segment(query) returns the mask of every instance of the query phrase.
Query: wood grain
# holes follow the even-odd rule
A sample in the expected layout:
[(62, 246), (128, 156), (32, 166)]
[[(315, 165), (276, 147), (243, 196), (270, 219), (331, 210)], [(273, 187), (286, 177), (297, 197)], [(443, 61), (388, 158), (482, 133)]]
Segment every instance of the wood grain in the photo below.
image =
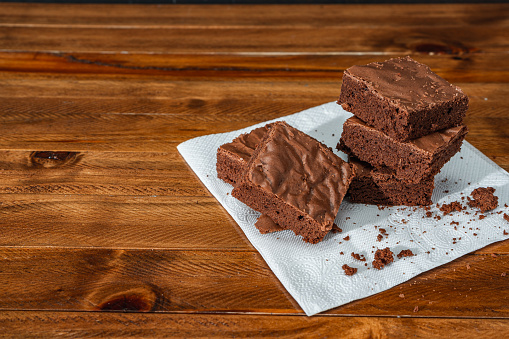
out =
[[(365, 64), (386, 59), (389, 56), (382, 56), (376, 53), (368, 54), (323, 55), (310, 53), (296, 54), (289, 53), (263, 54), (252, 53), (232, 54), (219, 54), (137, 53), (62, 53), (9, 51), (0, 53), (0, 71), (17, 72), (37, 72), (73, 75), (87, 74), (116, 75), (149, 75), (153, 77), (170, 76), (175, 79), (203, 78), (203, 79), (240, 77), (254, 79), (269, 78), (273, 81), (285, 81), (296, 78), (307, 80), (317, 78), (331, 80), (337, 80), (345, 69), (356, 64)], [(420, 53), (411, 53), (413, 58), (431, 67), (433, 71), (453, 83), (462, 82), (507, 83), (509, 74), (509, 64), (504, 54), (492, 53), (474, 53), (454, 54), (445, 52), (435, 52), (431, 55), (424, 51)]]
[(509, 8), (506, 4), (481, 4), (456, 5), (444, 4), (430, 6), (426, 4), (418, 4), (391, 6), (361, 5), (304, 5), (294, 6), (276, 5), (264, 6), (242, 5), (199, 6), (187, 5), (118, 5), (112, 6), (93, 4), (84, 5), (62, 4), (34, 4), (30, 6), (19, 4), (6, 3), (1, 5), (0, 22), (5, 26), (23, 25), (28, 26), (38, 25), (43, 26), (65, 25), (70, 26), (83, 26), (162, 27), (182, 26), (187, 27), (221, 27), (252, 26), (269, 28), (274, 27), (303, 27), (308, 28), (338, 26), (392, 26), (396, 25), (407, 26), (434, 25), (463, 26), (468, 25), (488, 25), (509, 26), (509, 19), (502, 14)]
[(362, 339), (367, 338), (444, 338), (456, 337), (478, 339), (481, 333), (483, 337), (505, 337), (509, 335), (506, 319), (434, 319), (418, 317), (410, 318), (362, 317), (347, 316), (341, 317), (316, 316), (312, 317), (278, 315), (274, 316), (264, 315), (260, 316), (229, 314), (170, 314), (74, 312), (14, 311), (5, 311), (0, 314), (0, 326), (11, 336), (26, 336), (25, 326), (31, 327), (30, 334), (34, 337), (77, 337), (81, 338), (98, 337), (121, 338), (141, 337), (212, 338), (263, 338), (272, 337), (285, 338), (334, 337)]
[(0, 239), (0, 246), (102, 247), (111, 248), (145, 248), (149, 249), (164, 248), (252, 250), (252, 246), (248, 244), (240, 229), (233, 220), (213, 197), (196, 197), (143, 195), (147, 193), (140, 190), (139, 194), (113, 196), (107, 195), (96, 196), (69, 193), (60, 195), (25, 194), (21, 195), (13, 194), (2, 195), (2, 202), (0, 206), (1, 226), (3, 235)]
[[(3, 283), (0, 287), (0, 310), (76, 310), (86, 311), (103, 310), (195, 313), (200, 312), (225, 312), (267, 314), (276, 313), (285, 314), (302, 313), (257, 252), (208, 251), (192, 250), (188, 251), (104, 249), (65, 249), (51, 248), (0, 248)], [(509, 308), (505, 302), (509, 297), (508, 276), (501, 276), (509, 271), (509, 255), (464, 257), (423, 274), (389, 290), (339, 307), (325, 313), (333, 315), (410, 316), (451, 317), (486, 317), (509, 318)], [(418, 315), (414, 313), (415, 305), (419, 307)]]
[(246, 28), (222, 29), (214, 27), (206, 28), (115, 28), (55, 27), (0, 27), (0, 45), (5, 49), (20, 51), (65, 52), (128, 52), (159, 53), (163, 52), (182, 53), (198, 53), (209, 50), (215, 53), (254, 52), (262, 50), (266, 53), (299, 53), (303, 52), (328, 53), (348, 53), (352, 51), (366, 53), (376, 50), (388, 54), (404, 54), (420, 51), (431, 52), (444, 50), (456, 54), (468, 52), (478, 52), (489, 53), (506, 51), (509, 47), (506, 36), (507, 28), (487, 24), (477, 27), (470, 26), (460, 27), (438, 27), (434, 26), (373, 28), (368, 26), (359, 33), (358, 27), (317, 27), (312, 29), (304, 28), (272, 28), (270, 34), (260, 35), (259, 28)]
[[(198, 249), (248, 251), (254, 250), (240, 228), (215, 199), (208, 194), (203, 197), (186, 196), (177, 194), (165, 196), (149, 195), (140, 188), (139, 194), (122, 195), (118, 190), (125, 189), (125, 186), (93, 185), (28, 185), (24, 190), (34, 189), (34, 194), (1, 194), (0, 215), (0, 225), (3, 235), (0, 239), (0, 246), (42, 247), (47, 246), (56, 247), (148, 249)], [(509, 241), (504, 241), (474, 252), (478, 254), (509, 254)], [(101, 195), (80, 194), (79, 189), (88, 190), (106, 190), (105, 194)], [(47, 189), (54, 189), (53, 194), (36, 193)], [(500, 226), (500, 233), (509, 229), (509, 224)], [(107, 188), (117, 194), (108, 194)], [(31, 237), (26, 237), (27, 231)]]
[(0, 180), (0, 193), (24, 193), (96, 195), (178, 196), (210, 196), (210, 194), (185, 163), (174, 147), (171, 152), (100, 152), (88, 151), (80, 152), (58, 151), (0, 151), (0, 166), (2, 173)]

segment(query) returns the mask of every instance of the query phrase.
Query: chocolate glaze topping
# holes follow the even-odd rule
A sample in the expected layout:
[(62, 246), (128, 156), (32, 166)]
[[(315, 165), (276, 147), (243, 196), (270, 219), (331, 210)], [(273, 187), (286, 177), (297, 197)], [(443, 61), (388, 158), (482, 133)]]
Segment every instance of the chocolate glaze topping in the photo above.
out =
[(244, 161), (248, 162), (255, 149), (257, 145), (262, 139), (265, 135), (267, 131), (271, 127), (271, 123), (262, 127), (255, 129), (249, 133), (243, 134), (236, 138), (230, 143), (225, 144), (220, 147), (229, 152), (236, 154), (244, 160)]
[(374, 90), (383, 97), (387, 98), (395, 103), (406, 106), (409, 112), (428, 106), (433, 106), (437, 102), (448, 100), (457, 96), (465, 96), (460, 88), (451, 84), (430, 70), (429, 66), (419, 63), (407, 56), (408, 57), (390, 59), (382, 63), (378, 62), (362, 65), (352, 66), (344, 72), (359, 79), (366, 81), (369, 89)]
[(306, 213), (311, 217), (319, 222), (332, 224), (336, 216), (337, 209), (346, 193), (349, 182), (352, 177), (352, 169), (350, 165), (339, 158), (328, 148), (309, 136), (282, 122), (275, 122), (269, 134), (278, 135), (267, 142), (265, 151), (261, 153), (252, 164), (253, 170), (248, 173), (249, 181), (275, 194), (281, 199)]

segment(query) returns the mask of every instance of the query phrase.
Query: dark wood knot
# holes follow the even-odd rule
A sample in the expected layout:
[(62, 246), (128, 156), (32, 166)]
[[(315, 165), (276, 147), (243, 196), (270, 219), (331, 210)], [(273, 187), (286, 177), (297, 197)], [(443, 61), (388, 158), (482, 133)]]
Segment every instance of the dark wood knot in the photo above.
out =
[(30, 156), (30, 166), (38, 168), (48, 168), (61, 167), (65, 165), (75, 164), (82, 156), (77, 152), (55, 151), (33, 151)]
[(149, 312), (158, 310), (164, 307), (165, 301), (164, 293), (161, 292), (157, 287), (149, 285), (140, 285), (136, 283), (134, 285), (128, 286), (117, 285), (115, 284), (107, 286), (95, 292), (86, 299), (96, 303), (95, 310), (106, 311), (140, 312)]
[(132, 294), (124, 294), (111, 299), (99, 305), (98, 304), (98, 309), (104, 311), (119, 311), (130, 312), (128, 311), (147, 312), (153, 309), (153, 301), (148, 300), (144, 296), (140, 295)]

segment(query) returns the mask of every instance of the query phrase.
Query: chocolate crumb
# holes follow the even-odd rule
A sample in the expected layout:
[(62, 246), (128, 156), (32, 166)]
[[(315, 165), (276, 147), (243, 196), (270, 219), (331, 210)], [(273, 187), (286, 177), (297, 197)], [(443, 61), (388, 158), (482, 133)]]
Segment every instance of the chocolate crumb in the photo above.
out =
[(261, 234), (265, 234), (272, 233), (285, 230), (284, 229), (284, 228), (279, 225), (271, 219), (271, 218), (264, 214), (262, 214), (258, 219), (255, 224), (255, 226), (259, 231)]
[(509, 234), (506, 229), (505, 231), (504, 229), (503, 234), (504, 235), (509, 235)]
[(349, 236), (345, 236), (347, 237), (343, 238), (343, 240), (348, 241), (350, 240), (350, 237)]
[(351, 267), (346, 264), (345, 263), (342, 267), (342, 268), (347, 276), (351, 276), (357, 272), (357, 268)]
[(419, 310), (418, 306), (415, 306), (413, 312), (415, 313), (419, 311)]
[(386, 234), (386, 230), (382, 228), (379, 229), (379, 230), (381, 234)]
[(459, 222), (453, 221), (449, 224), (452, 225), (459, 225)]
[(340, 252), (340, 255), (344, 255), (344, 252)]
[(448, 204), (444, 204), (440, 207), (440, 211), (442, 211), (444, 215), (446, 215), (454, 211), (458, 211), (458, 212), (462, 211), (462, 206), (459, 202), (455, 201)]
[(432, 216), (432, 212), (428, 211), (426, 213), (426, 217), (428, 217), (428, 218)]
[(504, 212), (503, 218), (508, 222), (509, 222), (509, 215), (505, 213)]
[(398, 258), (405, 257), (414, 256), (413, 252), (409, 249), (405, 249), (407, 250), (402, 250), (397, 256)]
[(377, 239), (378, 242), (380, 242), (383, 238), (382, 234), (378, 234)]
[(365, 259), (364, 255), (361, 255), (353, 252), (352, 251), (351, 256), (357, 260), (362, 261), (366, 261), (366, 257)]
[(483, 213), (495, 209), (498, 205), (498, 197), (494, 195), (495, 189), (491, 187), (484, 188), (483, 186), (472, 191), (471, 195), (473, 199), (470, 199), (470, 197), (467, 197), (468, 201), (468, 205), (471, 207), (477, 208)]
[(340, 228), (334, 223), (332, 228), (331, 231), (334, 235), (336, 233), (341, 233), (342, 231), (342, 229)]
[(487, 217), (485, 215), (481, 215), (480, 214), (479, 219), (482, 220)]
[(379, 270), (390, 263), (394, 260), (393, 256), (393, 252), (388, 247), (382, 250), (381, 249), (377, 249), (374, 256), (375, 260), (372, 262), (372, 266), (375, 268)]

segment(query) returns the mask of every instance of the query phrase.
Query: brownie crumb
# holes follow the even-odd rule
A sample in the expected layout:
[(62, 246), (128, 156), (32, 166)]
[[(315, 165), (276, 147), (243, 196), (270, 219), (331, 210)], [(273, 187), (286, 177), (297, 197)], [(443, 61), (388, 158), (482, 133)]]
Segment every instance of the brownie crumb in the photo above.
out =
[(509, 222), (509, 215), (505, 213), (504, 212), (503, 218), (508, 222)]
[(333, 234), (336, 233), (341, 233), (342, 231), (342, 229), (340, 228), (334, 223), (332, 227), (331, 231)]
[(481, 215), (480, 214), (479, 219), (482, 220), (487, 217), (485, 215)]
[(476, 189), (472, 191), (471, 195), (473, 199), (469, 199), (471, 198), (467, 196), (468, 204), (471, 207), (477, 208), (483, 213), (495, 209), (498, 205), (498, 197), (494, 195), (495, 189), (492, 187), (488, 187), (486, 188), (482, 187)]
[(351, 255), (351, 256), (357, 260), (362, 261), (366, 261), (366, 258), (362, 255), (352, 252)]
[(343, 240), (348, 241), (350, 240), (350, 237), (349, 236), (345, 236), (347, 237), (343, 238)]
[(455, 201), (448, 204), (444, 204), (440, 207), (440, 211), (442, 211), (444, 215), (446, 215), (454, 211), (458, 211), (458, 212), (462, 211), (462, 206), (459, 202)]
[(379, 232), (382, 234), (386, 234), (387, 233), (385, 229), (381, 228), (380, 227)]
[(409, 249), (405, 249), (407, 250), (402, 250), (397, 256), (398, 258), (405, 257), (414, 256), (413, 252)]
[(271, 218), (264, 214), (262, 214), (258, 219), (255, 224), (255, 226), (259, 231), (262, 234), (272, 233), (285, 230), (281, 226), (274, 222)]
[(345, 263), (342, 267), (342, 268), (347, 276), (351, 276), (357, 272), (357, 268), (351, 267), (346, 264)]
[(383, 238), (382, 234), (378, 234), (377, 239), (378, 242), (380, 242)]
[(415, 306), (413, 312), (415, 313), (419, 311), (419, 310), (418, 306)]
[(375, 259), (372, 264), (373, 267), (380, 270), (381, 269), (386, 265), (394, 261), (393, 254), (393, 253), (388, 247), (382, 250), (378, 249), (377, 250), (374, 257)]
[(429, 217), (427, 218), (432, 217), (432, 215), (433, 215), (431, 211), (427, 211), (426, 213), (426, 217)]
[(504, 229), (503, 234), (504, 235), (509, 235), (509, 234), (506, 229), (505, 231)]
[(452, 225), (459, 225), (459, 222), (453, 221), (449, 224)]

